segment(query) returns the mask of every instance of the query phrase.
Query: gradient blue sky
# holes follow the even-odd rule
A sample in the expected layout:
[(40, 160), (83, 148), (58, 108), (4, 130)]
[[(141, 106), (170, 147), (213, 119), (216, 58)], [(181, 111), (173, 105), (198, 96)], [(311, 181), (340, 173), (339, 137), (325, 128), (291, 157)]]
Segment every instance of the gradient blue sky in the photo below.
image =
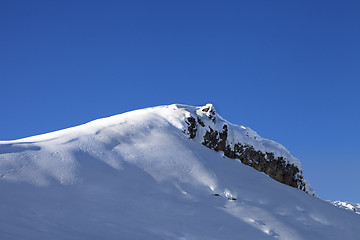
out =
[(175, 103), (201, 105), (211, 102), (225, 119), (233, 123), (250, 127), (264, 137), (280, 142), (301, 160), (305, 175), (319, 195), (326, 199), (360, 202), (360, 139), (360, 1), (252, 1), (38, 1), (0, 1), (0, 140), (9, 140), (35, 135), (78, 125), (95, 119), (145, 107)]

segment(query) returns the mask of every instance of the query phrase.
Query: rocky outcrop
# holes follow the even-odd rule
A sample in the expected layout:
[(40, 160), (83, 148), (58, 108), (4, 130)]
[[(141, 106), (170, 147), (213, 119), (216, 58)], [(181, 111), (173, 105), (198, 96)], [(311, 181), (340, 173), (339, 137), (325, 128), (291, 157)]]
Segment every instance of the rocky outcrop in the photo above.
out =
[(358, 203), (354, 203), (338, 201), (328, 201), (335, 206), (339, 207), (340, 208), (352, 211), (358, 214), (360, 214), (360, 204)]
[[(275, 157), (274, 152), (264, 152), (257, 150), (252, 146), (241, 142), (231, 143), (228, 141), (229, 128), (227, 124), (223, 124), (222, 129), (218, 130), (214, 129), (210, 126), (206, 126), (202, 120), (198, 117), (189, 116), (186, 122), (188, 126), (186, 133), (190, 139), (194, 139), (199, 132), (199, 127), (206, 131), (201, 137), (202, 144), (207, 147), (216, 151), (222, 151), (226, 157), (233, 159), (239, 159), (244, 164), (250, 166), (259, 171), (265, 173), (274, 179), (284, 184), (300, 189), (305, 192), (308, 192), (306, 186), (301, 169), (290, 163), (283, 157)], [(216, 123), (216, 116), (215, 111), (208, 108), (205, 108), (201, 110), (206, 113), (208, 118), (212, 123)]]

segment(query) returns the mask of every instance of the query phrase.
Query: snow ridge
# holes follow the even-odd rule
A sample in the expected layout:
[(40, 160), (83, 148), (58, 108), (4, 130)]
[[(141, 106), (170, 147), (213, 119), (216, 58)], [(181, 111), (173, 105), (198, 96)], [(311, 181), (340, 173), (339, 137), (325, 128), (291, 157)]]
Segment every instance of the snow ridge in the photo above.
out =
[[(166, 122), (188, 135), (197, 142), (207, 146), (204, 142), (204, 137), (209, 130), (221, 133), (225, 124), (227, 127), (227, 134), (226, 145), (232, 149), (236, 148), (237, 143), (242, 144), (242, 147), (249, 148), (264, 153), (264, 160), (269, 161), (272, 159), (279, 159), (284, 162), (284, 169), (290, 166), (296, 166), (295, 171), (292, 171), (291, 179), (286, 182), (282, 177), (274, 177), (279, 166), (275, 166), (277, 170), (272, 170), (272, 174), (266, 169), (254, 168), (267, 174), (276, 180), (300, 189), (312, 195), (316, 195), (307, 181), (303, 179), (302, 167), (299, 160), (291, 155), (289, 151), (282, 145), (271, 140), (265, 139), (261, 137), (254, 131), (247, 127), (232, 124), (224, 119), (216, 112), (215, 108), (211, 103), (204, 106), (197, 107), (180, 104), (168, 105), (138, 110), (106, 118), (100, 119), (75, 127), (27, 138), (11, 141), (2, 141), (12, 147), (15, 143), (17, 148), (22, 147), (27, 150), (27, 146), (34, 148), (41, 148), (49, 152), (49, 157), (61, 159), (61, 162), (68, 164), (61, 167), (69, 170), (59, 176), (55, 177), (61, 181), (71, 182), (75, 164), (70, 155), (62, 151), (55, 151), (54, 145), (65, 144), (69, 146), (79, 144), (84, 136), (90, 136), (90, 142), (86, 137), (86, 144), (80, 144), (85, 146), (92, 142), (91, 151), (88, 146), (86, 151), (90, 151), (97, 157), (100, 151), (98, 141), (105, 137), (100, 134), (102, 131), (119, 128), (132, 122), (139, 122), (139, 119), (143, 119), (143, 124), (147, 124), (147, 119), (151, 123), (154, 117)], [(189, 119), (193, 119), (198, 122), (196, 132), (190, 133), (189, 123)], [(254, 166), (253, 159), (246, 161), (241, 161), (245, 164)], [(118, 168), (117, 163), (106, 159), (111, 166)], [(230, 156), (225, 153), (226, 157), (235, 158)], [(100, 138), (93, 138), (98, 135)], [(208, 146), (209, 148), (214, 149), (214, 147)], [(40, 177), (37, 181), (41, 182)], [(215, 149), (217, 151), (224, 149)], [(102, 153), (107, 155), (110, 153)], [(77, 147), (82, 150), (79, 146)]]

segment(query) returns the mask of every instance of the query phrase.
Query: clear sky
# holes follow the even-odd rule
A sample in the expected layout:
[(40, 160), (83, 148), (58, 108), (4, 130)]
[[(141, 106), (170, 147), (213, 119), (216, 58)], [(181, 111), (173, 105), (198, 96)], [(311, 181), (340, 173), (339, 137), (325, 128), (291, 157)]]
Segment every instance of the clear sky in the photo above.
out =
[(320, 196), (325, 199), (360, 202), (360, 31), (360, 1), (276, 1), (195, 1), (18, 1), (0, 1), (0, 140), (11, 140), (53, 131), (82, 124), (95, 119), (145, 107), (175, 103), (201, 105), (211, 102), (225, 119), (233, 123), (250, 127), (262, 136), (281, 143), (302, 162), (305, 176)]

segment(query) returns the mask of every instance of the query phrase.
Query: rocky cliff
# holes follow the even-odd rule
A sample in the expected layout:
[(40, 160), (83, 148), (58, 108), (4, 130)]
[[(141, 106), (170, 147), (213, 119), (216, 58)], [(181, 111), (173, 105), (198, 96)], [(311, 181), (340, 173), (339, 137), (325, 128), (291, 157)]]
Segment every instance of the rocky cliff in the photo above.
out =
[[(268, 175), (272, 178), (282, 183), (299, 189), (310, 194), (315, 194), (309, 185), (304, 179), (300, 163), (294, 159), (286, 149), (278, 143), (279, 148), (287, 154), (276, 153), (276, 148), (265, 147), (269, 141), (273, 144), (277, 143), (262, 138), (250, 129), (242, 126), (232, 126), (217, 114), (212, 104), (208, 104), (199, 108), (195, 114), (191, 114), (186, 119), (187, 129), (183, 131), (191, 139), (199, 139), (203, 145), (215, 151), (222, 151), (226, 157), (233, 159), (239, 159), (242, 163)], [(236, 127), (241, 129), (240, 133)], [(230, 131), (235, 130), (235, 132)]]

